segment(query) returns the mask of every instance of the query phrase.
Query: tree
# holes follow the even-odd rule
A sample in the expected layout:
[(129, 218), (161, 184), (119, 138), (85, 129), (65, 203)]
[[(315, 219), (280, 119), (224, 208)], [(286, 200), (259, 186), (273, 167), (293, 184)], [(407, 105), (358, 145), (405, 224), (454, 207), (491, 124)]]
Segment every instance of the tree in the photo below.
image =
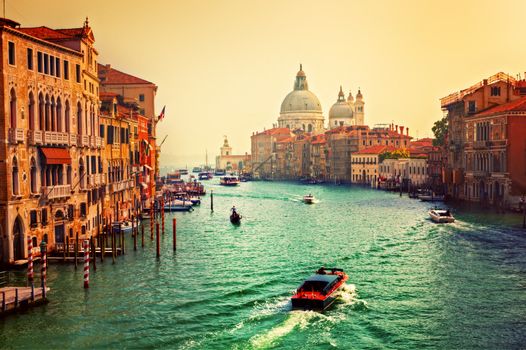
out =
[(432, 128), (435, 137), (433, 141), (433, 145), (436, 146), (444, 146), (445, 144), (445, 139), (447, 135), (448, 131), (448, 121), (446, 116), (443, 117), (443, 118), (435, 122), (433, 127)]

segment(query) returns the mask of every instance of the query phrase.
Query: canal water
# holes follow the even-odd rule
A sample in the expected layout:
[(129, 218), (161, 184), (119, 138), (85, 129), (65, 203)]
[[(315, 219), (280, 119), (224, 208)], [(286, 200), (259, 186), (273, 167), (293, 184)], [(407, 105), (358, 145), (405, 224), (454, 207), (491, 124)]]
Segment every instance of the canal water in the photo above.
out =
[[(190, 213), (168, 214), (166, 220), (167, 233), (162, 237), (162, 257), (156, 261), (154, 242), (146, 239), (146, 248), (133, 252), (131, 238), (127, 240), (128, 253), (113, 266), (110, 259), (97, 263), (97, 272), (91, 274), (91, 289), (83, 290), (82, 268), (57, 264), (49, 266), (50, 303), (0, 320), (0, 348), (162, 348), (187, 349), (423, 349), (521, 348), (526, 344), (526, 232), (520, 228), (521, 217), (465, 208), (453, 208), (458, 221), (450, 225), (435, 225), (427, 219), (428, 204), (390, 193), (354, 187), (312, 186), (271, 182), (242, 183), (238, 188), (219, 187), (215, 178), (208, 183), (208, 191), (214, 190), (214, 213), (210, 211), (210, 195), (206, 196), (201, 207)], [(298, 285), (321, 265), (343, 267), (350, 277), (333, 308), (324, 313), (291, 311), (290, 297)], [(227, 217), (233, 204), (244, 217), (239, 227), (232, 226)], [(171, 221), (174, 214), (177, 218), (177, 253), (172, 252)], [(315, 205), (304, 205), (300, 198), (309, 191), (319, 199)]]

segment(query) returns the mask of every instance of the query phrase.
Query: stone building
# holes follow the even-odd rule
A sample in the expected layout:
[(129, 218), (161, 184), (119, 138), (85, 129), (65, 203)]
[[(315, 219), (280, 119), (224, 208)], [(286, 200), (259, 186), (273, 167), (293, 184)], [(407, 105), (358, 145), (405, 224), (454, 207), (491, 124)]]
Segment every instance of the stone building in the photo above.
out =
[(220, 155), (216, 157), (216, 169), (223, 169), (227, 171), (243, 171), (246, 167), (250, 161), (250, 156), (247, 152), (245, 155), (234, 155), (232, 152), (232, 147), (229, 145), (227, 137), (225, 136), (223, 145), (220, 150)]
[(273, 178), (276, 167), (275, 160), (276, 144), (279, 142), (292, 136), (291, 131), (287, 128), (272, 128), (258, 133), (254, 133), (251, 137), (251, 159), (253, 176), (257, 178)]
[[(153, 83), (146, 80), (121, 71), (114, 68), (109, 64), (104, 65), (98, 64), (98, 76), (100, 80), (100, 84), (101, 92), (113, 93), (122, 96), (123, 101), (137, 103), (139, 109), (138, 114), (146, 117), (148, 122), (147, 126), (148, 140), (145, 146), (149, 151), (148, 158), (151, 159), (151, 164), (143, 167), (141, 177), (150, 179), (147, 189), (143, 190), (142, 197), (146, 196), (145, 192), (150, 193), (155, 193), (155, 180), (159, 176), (158, 151), (156, 137), (156, 125), (158, 121), (155, 112), (155, 98), (157, 90), (157, 86)], [(148, 202), (150, 198), (145, 201)]]
[(65, 236), (85, 238), (93, 235), (100, 220), (98, 213), (104, 193), (104, 178), (101, 156), (102, 142), (99, 133), (99, 108), (97, 69), (97, 51), (94, 47), (95, 38), (87, 20), (81, 28), (53, 29), (46, 27), (23, 28), (16, 22), (6, 19), (0, 19), (0, 35), (2, 42), (2, 96), (0, 130), (4, 143), (0, 150), (0, 174), (5, 180), (0, 188), (0, 217), (4, 218), (0, 229), (0, 262), (10, 263), (27, 258), (27, 238), (31, 237), (34, 248), (46, 240), (49, 250), (64, 248)]
[[(526, 81), (518, 80), (504, 73), (498, 73), (468, 88), (449, 95), (440, 100), (442, 109), (447, 114), (448, 130), (445, 158), (446, 164), (443, 178), (447, 193), (453, 198), (473, 201), (497, 203), (504, 205), (516, 205), (524, 189), (524, 158), (520, 147), (525, 134), (521, 134), (524, 122), (522, 100), (526, 94)], [(511, 163), (516, 169), (513, 176), (508, 170)]]

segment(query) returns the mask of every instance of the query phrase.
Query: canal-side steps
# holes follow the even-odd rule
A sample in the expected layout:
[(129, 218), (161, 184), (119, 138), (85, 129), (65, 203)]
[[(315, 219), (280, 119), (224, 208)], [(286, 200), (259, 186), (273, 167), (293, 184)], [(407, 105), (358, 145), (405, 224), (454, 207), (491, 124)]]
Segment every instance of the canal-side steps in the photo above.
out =
[(16, 277), (12, 280), (10, 276), (14, 272), (4, 271), (0, 271), (0, 318), (8, 314), (28, 309), (30, 307), (40, 305), (47, 302), (47, 295), (51, 288), (46, 287), (24, 286), (8, 286), (8, 284), (15, 284), (17, 279)]

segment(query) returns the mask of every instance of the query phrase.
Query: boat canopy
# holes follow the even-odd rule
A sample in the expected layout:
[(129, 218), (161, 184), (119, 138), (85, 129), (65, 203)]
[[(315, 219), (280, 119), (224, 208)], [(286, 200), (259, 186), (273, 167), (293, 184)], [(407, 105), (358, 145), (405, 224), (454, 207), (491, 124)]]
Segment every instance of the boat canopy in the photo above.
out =
[(320, 292), (326, 294), (330, 289), (339, 279), (339, 275), (327, 274), (328, 275), (316, 274), (311, 276), (300, 286), (299, 291), (308, 291), (312, 290)]

